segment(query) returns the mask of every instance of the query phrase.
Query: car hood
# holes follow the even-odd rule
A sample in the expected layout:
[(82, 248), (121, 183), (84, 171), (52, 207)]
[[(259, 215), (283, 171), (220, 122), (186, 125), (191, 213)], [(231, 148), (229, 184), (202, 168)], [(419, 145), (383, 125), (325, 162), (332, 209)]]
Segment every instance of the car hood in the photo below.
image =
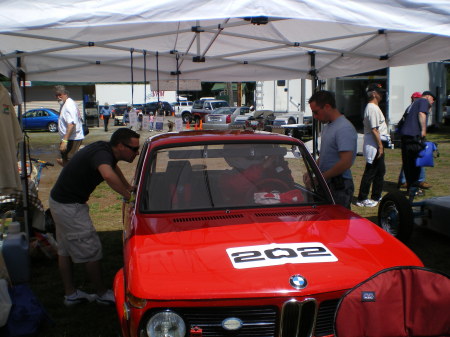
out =
[[(331, 292), (350, 288), (382, 269), (398, 265), (422, 265), (419, 259), (404, 245), (370, 222), (339, 206), (253, 212), (241, 212), (225, 214), (192, 214), (175, 217), (134, 217), (135, 228), (147, 228), (142, 233), (133, 235), (125, 241), (125, 269), (128, 289), (135, 297), (158, 300), (182, 300), (195, 299), (288, 296), (293, 295), (306, 296), (311, 294)], [(308, 282), (304, 289), (295, 289), (290, 280), (293, 275), (300, 275)]]

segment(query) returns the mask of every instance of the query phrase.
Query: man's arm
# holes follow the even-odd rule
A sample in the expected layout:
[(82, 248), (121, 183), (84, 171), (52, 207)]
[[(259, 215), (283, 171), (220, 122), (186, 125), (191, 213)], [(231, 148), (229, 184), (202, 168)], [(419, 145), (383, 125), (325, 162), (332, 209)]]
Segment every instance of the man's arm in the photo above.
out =
[(124, 179), (123, 174), (118, 175), (117, 171), (113, 169), (110, 165), (106, 164), (101, 164), (98, 168), (100, 173), (106, 182), (113, 190), (122, 195), (124, 199), (129, 200), (131, 196), (131, 185), (127, 183), (124, 183), (125, 177)]
[(339, 152), (339, 156), (340, 160), (332, 167), (328, 170), (324, 172), (323, 173), (324, 178), (327, 180), (334, 177), (342, 174), (343, 173), (352, 166), (353, 158), (353, 152), (351, 151), (342, 151), (344, 152)]
[(377, 144), (378, 148), (377, 158), (380, 158), (382, 155), (384, 151), (383, 146), (380, 135), (378, 128), (372, 128), (371, 131), (374, 137)]
[(129, 183), (123, 174), (120, 168), (116, 165), (115, 169), (114, 170), (119, 177), (122, 182), (127, 188), (130, 192), (131, 191), (133, 190), (133, 186), (129, 184)]
[(426, 136), (426, 113), (424, 112), (419, 112), (419, 120), (421, 128), (421, 136), (424, 137)]

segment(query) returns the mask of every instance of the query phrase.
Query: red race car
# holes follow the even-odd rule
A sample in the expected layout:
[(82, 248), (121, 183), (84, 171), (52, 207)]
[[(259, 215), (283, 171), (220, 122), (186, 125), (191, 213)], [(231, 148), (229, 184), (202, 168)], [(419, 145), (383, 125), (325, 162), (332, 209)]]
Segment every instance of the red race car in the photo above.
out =
[(126, 204), (124, 210), (124, 267), (116, 275), (114, 285), (117, 311), (124, 336), (157, 337), (224, 336), (292, 337), (301, 336), (333, 336), (333, 319), (338, 301), (346, 291), (384, 268), (406, 265), (422, 266), (421, 261), (402, 243), (369, 221), (334, 203), (328, 188), (313, 159), (300, 140), (282, 135), (259, 132), (234, 130), (230, 131), (191, 131), (163, 134), (148, 139), (143, 146), (134, 179), (137, 188), (135, 201)]

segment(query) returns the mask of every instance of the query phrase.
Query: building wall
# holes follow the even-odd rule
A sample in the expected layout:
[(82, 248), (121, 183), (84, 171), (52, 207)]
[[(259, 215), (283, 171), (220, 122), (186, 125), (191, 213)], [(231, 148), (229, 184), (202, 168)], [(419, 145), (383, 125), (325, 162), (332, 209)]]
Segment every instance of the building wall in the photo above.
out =
[[(144, 84), (135, 84), (133, 87), (133, 96), (130, 84), (96, 84), (95, 87), (96, 95), (96, 99), (100, 105), (104, 105), (105, 101), (111, 105), (115, 103), (122, 102), (140, 104), (145, 102), (145, 96), (147, 98), (146, 102), (150, 102), (157, 101), (158, 97), (158, 93), (156, 91), (152, 91), (150, 85), (146, 85), (146, 90)], [(172, 102), (176, 101), (176, 91), (160, 91), (160, 100), (165, 101)]]
[[(60, 106), (55, 97), (54, 90), (54, 86), (32, 86), (30, 87), (25, 87), (25, 92), (26, 110), (34, 109), (43, 107), (44, 108), (51, 108), (59, 111)], [(69, 92), (69, 96), (76, 101), (80, 108), (81, 109), (83, 105), (82, 90), (82, 86), (66, 86), (66, 88)]]
[[(427, 63), (417, 65), (394, 67), (389, 68), (389, 88), (388, 86), (389, 94), (389, 107), (390, 123), (395, 124), (400, 120), (405, 110), (411, 102), (410, 98), (413, 92), (422, 92), (426, 90), (430, 90), (429, 85), (430, 76)], [(429, 122), (432, 120), (429, 117)]]

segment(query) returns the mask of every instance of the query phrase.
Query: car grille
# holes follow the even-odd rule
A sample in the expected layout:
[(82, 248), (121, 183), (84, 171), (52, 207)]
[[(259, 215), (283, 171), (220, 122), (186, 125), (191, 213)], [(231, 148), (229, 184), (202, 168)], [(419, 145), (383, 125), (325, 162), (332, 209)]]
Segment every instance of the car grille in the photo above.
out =
[[(172, 309), (182, 316), (185, 321), (188, 332), (192, 328), (197, 327), (202, 328), (202, 337), (293, 337), (328, 336), (333, 334), (333, 325), (335, 312), (338, 304), (338, 300), (330, 300), (322, 302), (318, 309), (316, 299), (307, 299), (303, 301), (292, 300), (285, 303), (282, 308), (281, 319), (279, 319), (279, 309), (275, 306), (239, 307), (175, 308), (177, 309)], [(222, 326), (222, 322), (227, 318), (237, 318), (241, 320), (244, 326), (240, 329), (235, 331), (227, 331)]]
[[(314, 336), (318, 337), (323, 336), (327, 336), (333, 334), (333, 328), (334, 314), (337, 306), (338, 300), (323, 301), (317, 311), (317, 302), (313, 299), (307, 299), (300, 302), (295, 300), (289, 301), (284, 304), (282, 309), (281, 328), (280, 337), (307, 337)], [(314, 334), (312, 333), (314, 328)]]
[(315, 331), (315, 336), (318, 337), (323, 336), (327, 336), (334, 333), (334, 318), (337, 307), (339, 300), (335, 299), (336, 300), (330, 300), (322, 302), (320, 306), (316, 322)]
[[(277, 307), (265, 306), (263, 307), (230, 307), (208, 308), (180, 308), (176, 310), (185, 320), (188, 332), (192, 327), (198, 327), (203, 330), (202, 337), (220, 337), (224, 336), (243, 337), (272, 337), (276, 336), (277, 326)], [(227, 318), (232, 318), (232, 317), (240, 319), (243, 323), (243, 327), (236, 331), (227, 331), (222, 326), (222, 322)]]

